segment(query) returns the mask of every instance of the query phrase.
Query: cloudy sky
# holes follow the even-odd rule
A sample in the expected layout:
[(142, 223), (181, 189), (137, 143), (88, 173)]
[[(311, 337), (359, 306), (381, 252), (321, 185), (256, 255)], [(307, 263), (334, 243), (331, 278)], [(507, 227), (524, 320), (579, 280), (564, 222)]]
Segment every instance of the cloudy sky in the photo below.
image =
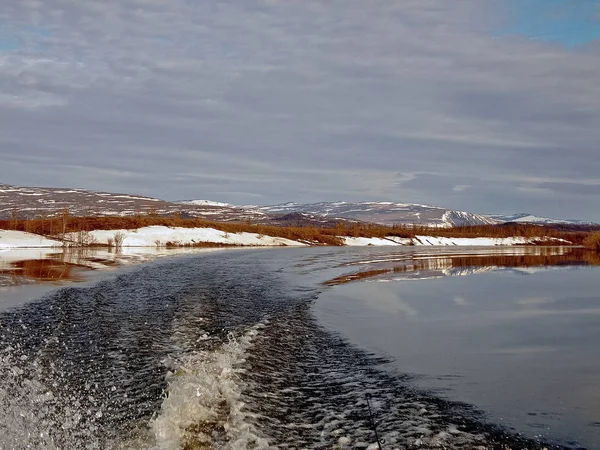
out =
[(201, 198), (244, 204), (273, 204), (286, 201), (381, 200), (426, 203), (484, 213), (528, 211), (539, 215), (600, 221), (600, 2), (596, 0), (109, 0), (3, 0), (0, 9), (0, 183), (32, 186), (73, 187), (144, 194), (171, 200)]

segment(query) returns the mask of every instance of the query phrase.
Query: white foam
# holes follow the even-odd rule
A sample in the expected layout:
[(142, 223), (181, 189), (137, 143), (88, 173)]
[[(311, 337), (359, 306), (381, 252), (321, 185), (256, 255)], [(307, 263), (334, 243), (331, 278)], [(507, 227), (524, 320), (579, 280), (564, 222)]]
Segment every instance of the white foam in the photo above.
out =
[(240, 399), (243, 387), (240, 377), (247, 350), (251, 347), (253, 338), (264, 325), (258, 324), (237, 339), (230, 335), (228, 341), (215, 350), (189, 352), (177, 358), (168, 377), (166, 396), (157, 415), (149, 422), (136, 425), (136, 432), (129, 439), (110, 434), (112, 430), (101, 430), (99, 420), (112, 411), (100, 400), (102, 393), (93, 384), (86, 388), (90, 405), (83, 406), (78, 393), (56, 395), (56, 386), (66, 382), (65, 375), (53, 366), (47, 367), (21, 354), (19, 350), (11, 347), (0, 349), (0, 374), (10, 381), (0, 388), (0, 448), (90, 448), (148, 449), (165, 450), (187, 448), (221, 448), (225, 450), (270, 449), (267, 439), (259, 433), (249, 421), (249, 416), (244, 411), (244, 404)]
[[(7, 347), (0, 352), (0, 373), (7, 381), (0, 388), (0, 441), (0, 449), (9, 448), (32, 448), (55, 449), (66, 447), (96, 449), (102, 447), (93, 434), (97, 427), (95, 420), (101, 417), (104, 405), (96, 401), (92, 402), (94, 408), (83, 408), (76, 393), (64, 398), (55, 395), (56, 387), (62, 384), (65, 380), (52, 364), (46, 367), (24, 355), (19, 355), (18, 349)], [(53, 383), (49, 383), (46, 374), (51, 371), (56, 377)], [(93, 387), (89, 390), (90, 398), (98, 394)]]
[(198, 351), (182, 357), (168, 378), (167, 394), (163, 402), (158, 416), (151, 421), (150, 427), (154, 437), (153, 448), (164, 450), (179, 449), (183, 446), (214, 448), (215, 442), (223, 449), (269, 448), (268, 441), (249, 423), (243, 410), (244, 404), (240, 399), (242, 388), (240, 377), (247, 350), (251, 347), (253, 339), (263, 325), (256, 325), (236, 340), (231, 334), (228, 341), (215, 351)]

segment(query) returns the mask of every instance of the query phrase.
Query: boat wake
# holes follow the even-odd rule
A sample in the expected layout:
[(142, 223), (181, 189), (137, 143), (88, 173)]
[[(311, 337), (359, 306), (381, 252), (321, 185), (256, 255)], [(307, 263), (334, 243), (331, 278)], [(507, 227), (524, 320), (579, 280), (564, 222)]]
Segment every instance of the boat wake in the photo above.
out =
[[(322, 285), (289, 286), (275, 276), (271, 266), (250, 253), (236, 252), (230, 255), (175, 260), (147, 267), (86, 288), (62, 288), (46, 298), (0, 315), (0, 448), (75, 449), (228, 449), (377, 449), (375, 425), (384, 448), (451, 448), (455, 449), (538, 448), (542, 445), (485, 425), (468, 406), (444, 401), (411, 388), (412, 377), (392, 371), (386, 360), (364, 352), (318, 324), (312, 309)], [(293, 265), (292, 252), (284, 264)], [(279, 252), (271, 252), (277, 265)]]
[(182, 448), (205, 449), (215, 448), (230, 449), (268, 448), (268, 442), (247, 419), (248, 415), (240, 398), (242, 388), (240, 376), (244, 371), (245, 359), (255, 337), (265, 325), (258, 323), (237, 339), (231, 333), (226, 342), (214, 351), (201, 351), (186, 355), (168, 363), (172, 370), (168, 372), (166, 394), (157, 417), (151, 420), (150, 426), (155, 442), (150, 446), (159, 449), (178, 449)]

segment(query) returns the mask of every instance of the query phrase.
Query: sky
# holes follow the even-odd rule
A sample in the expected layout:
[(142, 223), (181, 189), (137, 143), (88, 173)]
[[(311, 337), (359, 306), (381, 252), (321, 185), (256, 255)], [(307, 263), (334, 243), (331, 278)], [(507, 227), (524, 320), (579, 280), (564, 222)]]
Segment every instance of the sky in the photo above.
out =
[(600, 221), (600, 1), (592, 0), (191, 0), (2, 0), (0, 11), (0, 183), (25, 186), (72, 187), (149, 195), (169, 200), (204, 199), (241, 204), (335, 201), (389, 201), (422, 203), (482, 213), (528, 212), (543, 216)]

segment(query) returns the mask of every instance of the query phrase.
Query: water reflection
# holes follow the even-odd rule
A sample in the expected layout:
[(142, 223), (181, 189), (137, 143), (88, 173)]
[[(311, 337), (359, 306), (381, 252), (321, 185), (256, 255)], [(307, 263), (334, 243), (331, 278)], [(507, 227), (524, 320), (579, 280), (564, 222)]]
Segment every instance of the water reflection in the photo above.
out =
[(415, 278), (419, 279), (471, 274), (479, 272), (493, 271), (504, 268), (515, 268), (524, 273), (530, 273), (553, 266), (577, 266), (600, 265), (600, 259), (597, 254), (580, 248), (562, 247), (523, 247), (508, 249), (478, 249), (476, 253), (472, 250), (459, 251), (455, 249), (453, 254), (447, 251), (428, 254), (424, 253), (412, 254), (403, 253), (389, 255), (384, 258), (364, 259), (343, 263), (341, 267), (353, 267), (360, 266), (361, 269), (339, 275), (324, 282), (325, 285), (334, 286), (360, 280), (371, 279), (378, 281), (394, 281)]
[(90, 271), (125, 266), (148, 261), (163, 256), (214, 251), (216, 249), (207, 249), (125, 248), (117, 250), (98, 248), (68, 248), (63, 250), (51, 249), (24, 249), (4, 251), (0, 251), (0, 287), (11, 287), (39, 283), (47, 283), (58, 285), (70, 282), (79, 282), (85, 280)]
[[(417, 375), (416, 385), (448, 398), (467, 402), (485, 411), (493, 420), (530, 437), (544, 437), (570, 448), (600, 448), (600, 433), (597, 424), (600, 414), (600, 354), (597, 347), (600, 327), (600, 299), (598, 292), (598, 255), (573, 248), (536, 248), (512, 255), (509, 250), (473, 250), (435, 251), (428, 255), (375, 254), (343, 263), (340, 268), (349, 272), (330, 279), (324, 284), (336, 286), (321, 295), (315, 307), (317, 316), (323, 325), (339, 333), (359, 346), (392, 359), (392, 370)], [(458, 276), (474, 273), (480, 274), (472, 277)]]
[(35, 279), (41, 281), (47, 281), (58, 282), (67, 280), (74, 281), (81, 281), (81, 276), (77, 274), (76, 269), (78, 265), (56, 259), (34, 259), (30, 260), (16, 261), (12, 263), (10, 268), (4, 269), (0, 269), (0, 279), (4, 276), (10, 277), (11, 284), (19, 284), (21, 278)]

